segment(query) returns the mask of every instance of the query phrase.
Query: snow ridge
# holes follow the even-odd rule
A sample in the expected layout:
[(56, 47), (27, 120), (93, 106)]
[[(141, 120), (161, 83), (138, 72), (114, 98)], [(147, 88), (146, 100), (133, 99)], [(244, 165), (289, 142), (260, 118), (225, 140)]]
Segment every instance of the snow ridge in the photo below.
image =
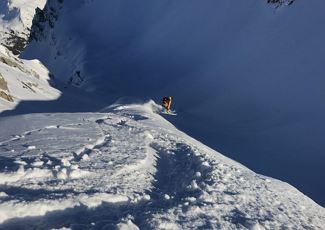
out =
[(5, 123), (24, 122), (27, 126), (12, 130), (12, 135), (0, 130), (1, 168), (0, 195), (0, 228), (14, 228), (28, 226), (35, 228), (41, 226), (46, 229), (67, 227), (73, 229), (87, 228), (104, 229), (118, 228), (145, 229), (190, 229), (194, 228), (213, 229), (269, 229), (298, 228), (322, 229), (325, 223), (325, 210), (291, 186), (283, 182), (259, 175), (214, 151), (181, 132), (155, 112), (158, 106), (152, 101), (143, 105), (120, 105), (112, 106), (104, 113), (38, 114), (13, 117), (0, 121)]

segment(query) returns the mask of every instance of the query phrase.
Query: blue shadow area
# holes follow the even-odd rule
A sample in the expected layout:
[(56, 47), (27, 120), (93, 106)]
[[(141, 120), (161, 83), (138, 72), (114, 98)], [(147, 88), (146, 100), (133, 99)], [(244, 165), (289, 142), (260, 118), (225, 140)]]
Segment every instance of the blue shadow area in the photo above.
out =
[(3, 0), (1, 1), (0, 2), (0, 15), (2, 15), (2, 19), (6, 21), (9, 21), (15, 18), (19, 15), (20, 11), (18, 10), (20, 9), (14, 8), (10, 10), (9, 9), (8, 4), (8, 0)]

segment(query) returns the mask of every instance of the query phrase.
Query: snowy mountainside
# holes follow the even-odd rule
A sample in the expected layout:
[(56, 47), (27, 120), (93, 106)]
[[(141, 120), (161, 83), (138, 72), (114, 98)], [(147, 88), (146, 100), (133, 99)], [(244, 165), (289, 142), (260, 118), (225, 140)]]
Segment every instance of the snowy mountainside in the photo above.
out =
[(52, 100), (57, 99), (60, 95), (61, 92), (49, 85), (49, 73), (47, 69), (37, 60), (26, 60), (20, 59), (13, 55), (9, 50), (4, 47), (0, 45), (0, 112), (5, 110), (12, 109), (22, 100)]
[[(163, 1), (142, 0), (110, 1), (101, 0), (89, 1), (65, 1), (59, 4), (56, 0), (49, 0), (46, 5), (55, 9), (44, 11), (45, 17), (54, 23), (52, 28), (47, 21), (39, 24), (45, 24), (46, 32), (30, 43), (21, 56), (29, 59), (38, 58), (54, 76), (67, 84), (78, 86), (85, 90), (95, 92), (101, 98), (105, 98), (108, 104), (113, 103), (117, 98), (126, 96), (159, 100), (166, 95), (174, 96), (176, 109), (182, 112), (182, 119), (175, 119), (175, 125), (192, 136), (263, 174), (286, 180), (324, 206), (325, 183), (319, 183), (324, 177), (325, 124), (322, 119), (325, 115), (325, 105), (323, 101), (325, 89), (324, 77), (325, 67), (325, 33), (323, 27), (325, 4), (324, 0), (298, 1), (275, 0), (270, 1), (252, 0), (243, 1), (225, 0), (208, 0), (203, 3), (195, 0)], [(57, 20), (48, 16), (52, 11), (57, 16)], [(311, 170), (301, 170), (301, 165)], [(293, 161), (288, 167), (287, 161)]]
[(26, 0), (2, 0), (0, 3), (0, 36), (1, 44), (5, 46), (9, 49), (16, 55), (20, 53), (24, 48), (29, 38), (31, 28), (33, 19), (35, 14), (35, 9), (38, 8), (43, 9), (47, 0), (32, 0), (34, 1)]
[[(84, 45), (81, 39), (75, 36), (74, 35), (74, 27), (78, 28), (84, 24), (79, 25), (76, 23), (64, 25), (68, 22), (61, 18), (61, 16), (68, 15), (73, 15), (78, 11), (80, 7), (87, 7), (87, 1), (70, 2), (66, 2), (59, 0), (48, 0), (43, 10), (37, 9), (31, 29), (30, 38), (30, 43), (28, 47), (29, 55), (22, 55), (29, 59), (32, 55), (43, 62), (55, 77), (61, 81), (74, 86), (80, 86), (85, 83), (85, 75), (84, 70), (85, 54)], [(55, 29), (59, 26), (59, 30)]]
[[(136, 6), (145, 15), (141, 16), (137, 15), (138, 11), (129, 11), (130, 6), (135, 3), (119, 3), (107, 1), (83, 1), (73, 2), (57, 0), (48, 0), (42, 10), (38, 8), (36, 12), (31, 30), (30, 39), (31, 44), (27, 47), (27, 51), (24, 52), (23, 57), (30, 58), (38, 58), (48, 67), (55, 77), (68, 84), (76, 86), (82, 87), (88, 91), (92, 91), (96, 90), (102, 92), (107, 85), (114, 84), (109, 88), (112, 92), (121, 85), (121, 81), (114, 78), (119, 78), (110, 65), (118, 65), (118, 63), (109, 63), (115, 56), (115, 52), (119, 52), (120, 58), (124, 57), (124, 48), (131, 49), (131, 55), (138, 55), (132, 53), (135, 52), (133, 45), (144, 45), (142, 44), (132, 44), (145, 41), (137, 41), (138, 37), (148, 36), (149, 44), (145, 45), (151, 46), (155, 39), (150, 42), (152, 34), (146, 34), (153, 29), (155, 33), (160, 34), (153, 27), (159, 25), (158, 21), (165, 21), (169, 15), (164, 16), (164, 12), (170, 10), (171, 12), (175, 6), (177, 9), (180, 3), (155, 3), (145, 2), (141, 3)], [(272, 7), (267, 7), (268, 4), (277, 8), (283, 6), (290, 6), (296, 0), (269, 0), (261, 3), (268, 11), (272, 13)], [(152, 9), (158, 14), (158, 18), (147, 24), (146, 19), (151, 20), (152, 13), (148, 13), (147, 9)], [(134, 18), (134, 22), (118, 17), (130, 13), (129, 18)], [(139, 22), (140, 31), (136, 25), (134, 29), (129, 29), (135, 21)], [(228, 7), (228, 4), (220, 3), (211, 5), (219, 5), (219, 7)], [(107, 79), (103, 80), (104, 73), (108, 73)], [(119, 26), (115, 25), (116, 20), (122, 24)], [(203, 8), (208, 7), (210, 3), (205, 5), (203, 3)], [(194, 6), (199, 3), (188, 3)], [(143, 79), (137, 76), (138, 81)], [(261, 12), (266, 11), (260, 7)], [(124, 36), (126, 36), (127, 41), (124, 41)], [(181, 12), (176, 13), (182, 16)], [(118, 41), (119, 37), (123, 40)], [(110, 64), (103, 67), (106, 63)], [(246, 5), (250, 7), (251, 3)], [(130, 61), (132, 65), (132, 57)], [(103, 86), (99, 86), (102, 82)], [(122, 94), (118, 96), (126, 96)]]
[(24, 48), (30, 36), (30, 31), (35, 13), (35, 9), (44, 7), (47, 0), (28, 1), (30, 0), (16, 0), (12, 1), (6, 0), (0, 1), (0, 87), (0, 112), (5, 110), (12, 109), (22, 100), (52, 100), (56, 99), (60, 96), (60, 92), (49, 85), (49, 71), (40, 61), (35, 59), (27, 60), (21, 59), (17, 56)]
[(0, 228), (7, 229), (29, 228), (34, 229), (38, 228), (105, 229), (196, 229), (321, 229), (325, 226), (325, 209), (288, 184), (274, 179), (257, 174), (238, 163), (227, 158), (178, 130), (155, 112), (160, 107), (151, 101), (145, 104), (114, 105), (102, 113), (82, 113), (32, 114), (1, 118), (0, 143), (1, 170), (0, 175)]

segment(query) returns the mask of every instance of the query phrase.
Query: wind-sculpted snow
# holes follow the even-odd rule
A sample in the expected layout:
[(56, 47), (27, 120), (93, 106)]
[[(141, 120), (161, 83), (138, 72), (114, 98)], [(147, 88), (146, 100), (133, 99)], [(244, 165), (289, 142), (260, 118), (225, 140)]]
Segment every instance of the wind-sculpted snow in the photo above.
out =
[(259, 175), (214, 151), (178, 130), (154, 111), (159, 107), (152, 102), (142, 105), (118, 105), (110, 107), (106, 112), (100, 113), (33, 114), (6, 118), (1, 118), (0, 143), (1, 162), (0, 169), (0, 228), (9, 229), (61, 228), (65, 227), (73, 229), (110, 229), (114, 228), (147, 229), (190, 229), (194, 228), (209, 229), (291, 229), (321, 229), (325, 224), (325, 210), (294, 188), (283, 182)]

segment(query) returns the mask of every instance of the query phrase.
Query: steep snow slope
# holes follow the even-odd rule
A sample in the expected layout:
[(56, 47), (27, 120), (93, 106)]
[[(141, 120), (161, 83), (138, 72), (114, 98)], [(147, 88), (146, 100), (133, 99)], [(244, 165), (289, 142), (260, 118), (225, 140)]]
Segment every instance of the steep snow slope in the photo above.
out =
[(35, 14), (35, 10), (37, 7), (42, 8), (45, 6), (46, 0), (38, 0), (34, 1), (24, 0), (16, 0), (12, 1), (4, 0), (0, 2), (0, 112), (5, 110), (12, 109), (22, 100), (52, 100), (56, 99), (60, 96), (60, 92), (49, 85), (49, 70), (37, 60), (24, 60), (14, 56), (20, 53), (24, 47), (29, 37), (33, 19)]
[[(37, 41), (30, 44), (23, 56), (30, 58), (39, 58), (57, 78), (69, 84), (78, 85), (89, 91), (94, 91), (109, 103), (121, 96), (134, 96), (142, 98), (160, 98), (166, 95), (174, 95), (175, 105), (180, 115), (172, 121), (184, 131), (259, 172), (283, 179), (293, 184), (324, 206), (325, 183), (320, 183), (325, 176), (324, 166), (325, 132), (325, 105), (323, 101), (325, 90), (324, 74), (325, 70), (325, 32), (323, 27), (325, 4), (324, 0), (296, 1), (292, 5), (275, 8), (264, 1), (258, 0), (236, 1), (232, 0), (180, 1), (130, 1), (99, 0), (91, 1), (65, 1), (61, 3), (55, 0), (50, 0), (44, 15), (47, 20), (40, 22), (36, 28)], [(289, 4), (292, 1), (267, 1), (271, 2), (285, 2)], [(38, 31), (39, 26), (46, 29), (42, 32)]]
[(0, 3), (0, 44), (4, 45), (8, 48), (15, 54), (19, 54), (23, 49), (28, 39), (30, 33), (30, 29), (32, 25), (32, 21), (34, 17), (35, 11), (37, 7), (41, 9), (45, 6), (46, 0), (32, 0), (34, 1), (26, 0), (2, 0)]
[(26, 60), (20, 59), (16, 57), (4, 47), (0, 45), (0, 113), (4, 110), (12, 109), (22, 100), (52, 100), (57, 99), (60, 95), (60, 91), (57, 90), (51, 87), (49, 83), (49, 73), (47, 69), (37, 60)]
[(67, 227), (73, 229), (111, 229), (115, 228), (152, 229), (282, 229), (322, 229), (325, 225), (325, 210), (294, 188), (286, 183), (254, 173), (245, 167), (225, 157), (183, 133), (153, 111), (161, 109), (152, 102), (142, 105), (113, 105), (106, 113), (38, 114), (1, 118), (0, 143), (1, 162), (0, 183), (0, 228), (7, 229), (28, 228), (32, 229), (39, 228), (46, 229)]

